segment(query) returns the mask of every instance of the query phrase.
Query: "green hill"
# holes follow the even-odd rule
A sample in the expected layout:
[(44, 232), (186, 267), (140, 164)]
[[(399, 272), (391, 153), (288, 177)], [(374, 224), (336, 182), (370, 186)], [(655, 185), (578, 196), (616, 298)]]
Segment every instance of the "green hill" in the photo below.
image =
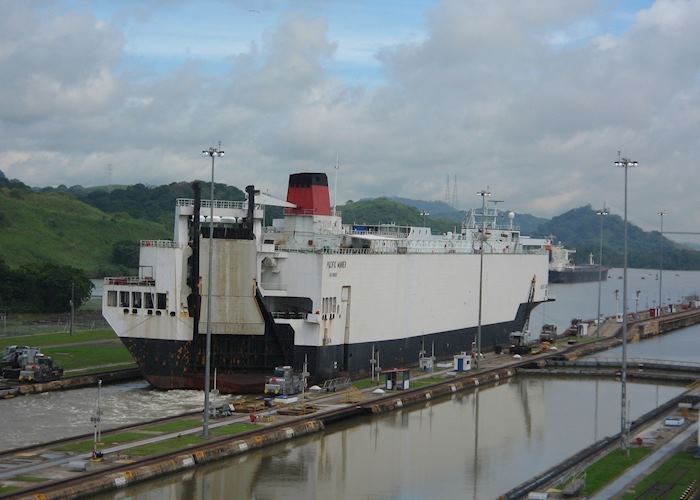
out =
[[(382, 197), (373, 199), (365, 199), (355, 202), (349, 201), (344, 205), (338, 207), (342, 215), (343, 224), (368, 224), (391, 223), (398, 225), (424, 226), (424, 218), (418, 209), (387, 198)], [(434, 233), (443, 233), (460, 229), (461, 222), (425, 216), (425, 226), (430, 227)]]
[[(538, 227), (537, 234), (543, 237), (553, 235), (567, 247), (576, 249), (575, 259), (577, 263), (586, 263), (591, 252), (597, 260), (600, 238), (600, 219), (590, 205), (571, 210), (554, 218)], [(628, 221), (628, 262), (630, 267), (643, 268), (658, 268), (660, 255), (661, 235), (658, 231), (646, 232)], [(618, 215), (605, 216), (603, 234), (603, 264), (608, 266), (622, 267), (624, 246), (624, 219)], [(664, 268), (676, 270), (700, 270), (700, 252), (688, 248), (664, 237)]]
[(39, 262), (49, 262), (76, 267), (93, 276), (125, 271), (112, 262), (112, 253), (115, 244), (122, 241), (137, 242), (141, 239), (170, 238), (171, 234), (163, 225), (148, 221), (135, 219), (127, 214), (107, 214), (76, 199), (71, 195), (63, 193), (37, 193), (22, 187), (0, 187), (0, 255), (9, 266), (15, 268), (24, 264), (30, 265)]
[[(134, 218), (147, 220), (160, 223), (167, 228), (171, 227), (176, 198), (193, 198), (192, 184), (188, 182), (174, 182), (170, 184), (150, 187), (142, 184), (116, 187), (85, 188), (79, 185), (69, 187), (61, 186), (54, 188), (42, 188), (41, 191), (47, 193), (56, 192), (69, 194), (86, 203), (107, 213), (125, 213)], [(215, 199), (235, 201), (245, 200), (245, 194), (238, 188), (224, 184), (214, 183)], [(210, 194), (210, 183), (201, 181), (202, 197), (209, 199)]]

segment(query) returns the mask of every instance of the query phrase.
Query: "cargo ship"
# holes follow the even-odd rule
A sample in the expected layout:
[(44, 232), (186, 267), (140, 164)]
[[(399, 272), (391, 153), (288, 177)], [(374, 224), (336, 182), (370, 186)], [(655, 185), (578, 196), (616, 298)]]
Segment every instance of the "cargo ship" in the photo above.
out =
[(593, 259), (593, 254), (589, 254), (589, 263), (585, 265), (575, 265), (571, 257), (576, 251), (572, 249), (567, 249), (560, 243), (549, 247), (550, 258), (549, 277), (549, 282), (558, 284), (607, 281), (608, 272), (609, 268), (594, 264)]
[[(246, 187), (246, 202), (213, 200), (213, 219), (209, 218), (212, 202), (201, 198), (198, 182), (193, 184), (193, 199), (176, 200), (173, 240), (145, 240), (140, 243), (139, 276), (104, 278), (103, 315), (133, 356), (148, 381), (158, 389), (203, 389), (207, 314), (211, 308), (212, 368), (217, 370), (218, 390), (231, 393), (260, 392), (266, 378), (276, 366), (289, 365), (300, 371), (306, 359), (311, 381), (319, 381), (343, 374), (358, 378), (370, 372), (373, 362), (387, 369), (417, 363), (420, 352), (433, 351), (438, 358), (473, 350), (478, 326), (480, 253), (483, 246), (482, 350), (508, 344), (510, 332), (521, 330), (534, 306), (548, 300), (548, 258), (545, 240), (523, 237), (515, 226), (497, 226), (495, 205), (469, 211), (459, 230), (434, 236), (429, 228), (384, 224), (342, 224), (341, 215), (331, 208), (327, 177), (325, 173), (299, 173), (290, 175), (286, 201), (257, 192), (253, 186)], [(264, 227), (264, 211), (269, 206), (282, 207), (283, 216)], [(208, 295), (209, 246), (213, 245), (211, 299)]]

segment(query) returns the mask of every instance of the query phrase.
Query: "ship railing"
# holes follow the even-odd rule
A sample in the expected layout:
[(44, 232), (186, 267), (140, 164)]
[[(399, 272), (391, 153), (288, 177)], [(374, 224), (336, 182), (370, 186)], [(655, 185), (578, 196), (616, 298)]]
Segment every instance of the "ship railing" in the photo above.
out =
[(151, 277), (127, 276), (123, 277), (104, 277), (104, 285), (131, 286), (155, 286), (155, 279)]
[(362, 254), (385, 253), (390, 253), (388, 252), (377, 252), (367, 248), (314, 248), (308, 249), (283, 246), (277, 245), (276, 247), (276, 251), (284, 252), (299, 253), (333, 254)]
[[(436, 247), (432, 246), (426, 247), (411, 247), (380, 248), (376, 249), (368, 248), (305, 248), (290, 247), (277, 245), (274, 250), (282, 252), (327, 254), (402, 254), (406, 253), (411, 254), (474, 254), (478, 253), (478, 248), (474, 249), (465, 246), (455, 247)], [(539, 249), (525, 250), (521, 248), (516, 249), (515, 251), (503, 248), (491, 248), (485, 245), (484, 254), (545, 254), (544, 249)]]
[(306, 319), (308, 312), (280, 311), (274, 311), (270, 313), (274, 319)]
[[(247, 201), (214, 200), (214, 208), (219, 209), (234, 209), (247, 210), (248, 205)], [(194, 199), (182, 198), (178, 198), (176, 201), (176, 206), (181, 207), (194, 207)], [(200, 208), (211, 208), (211, 200), (207, 199), (202, 199), (200, 202)], [(263, 210), (263, 205), (257, 204), (256, 203), (255, 210)]]
[(184, 246), (184, 244), (172, 241), (173, 240), (140, 240), (140, 247), (149, 247), (172, 248), (180, 248)]

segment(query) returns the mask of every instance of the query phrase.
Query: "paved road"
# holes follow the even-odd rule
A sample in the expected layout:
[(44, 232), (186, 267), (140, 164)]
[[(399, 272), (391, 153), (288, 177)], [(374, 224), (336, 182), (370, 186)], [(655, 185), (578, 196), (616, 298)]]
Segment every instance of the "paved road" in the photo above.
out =
[(616, 480), (593, 496), (591, 500), (605, 500), (614, 497), (623, 493), (644, 474), (653, 467), (657, 466), (671, 454), (675, 452), (689, 438), (697, 431), (697, 424), (691, 423), (688, 428), (672, 439), (643, 460), (631, 468)]

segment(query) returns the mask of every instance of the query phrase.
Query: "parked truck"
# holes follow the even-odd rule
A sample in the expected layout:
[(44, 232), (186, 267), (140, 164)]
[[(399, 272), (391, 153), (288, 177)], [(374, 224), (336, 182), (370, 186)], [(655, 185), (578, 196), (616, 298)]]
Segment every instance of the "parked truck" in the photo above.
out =
[(1, 373), (3, 378), (11, 380), (17, 380), (21, 382), (45, 382), (60, 379), (63, 374), (63, 369), (54, 363), (53, 359), (49, 356), (42, 354), (40, 348), (36, 347), (22, 346), (13, 345), (5, 347), (2, 359), (0, 362)]
[(302, 391), (304, 381), (300, 374), (295, 374), (291, 366), (283, 366), (275, 368), (273, 376), (270, 377), (265, 385), (264, 390), (265, 394), (284, 395), (289, 395), (296, 394)]

